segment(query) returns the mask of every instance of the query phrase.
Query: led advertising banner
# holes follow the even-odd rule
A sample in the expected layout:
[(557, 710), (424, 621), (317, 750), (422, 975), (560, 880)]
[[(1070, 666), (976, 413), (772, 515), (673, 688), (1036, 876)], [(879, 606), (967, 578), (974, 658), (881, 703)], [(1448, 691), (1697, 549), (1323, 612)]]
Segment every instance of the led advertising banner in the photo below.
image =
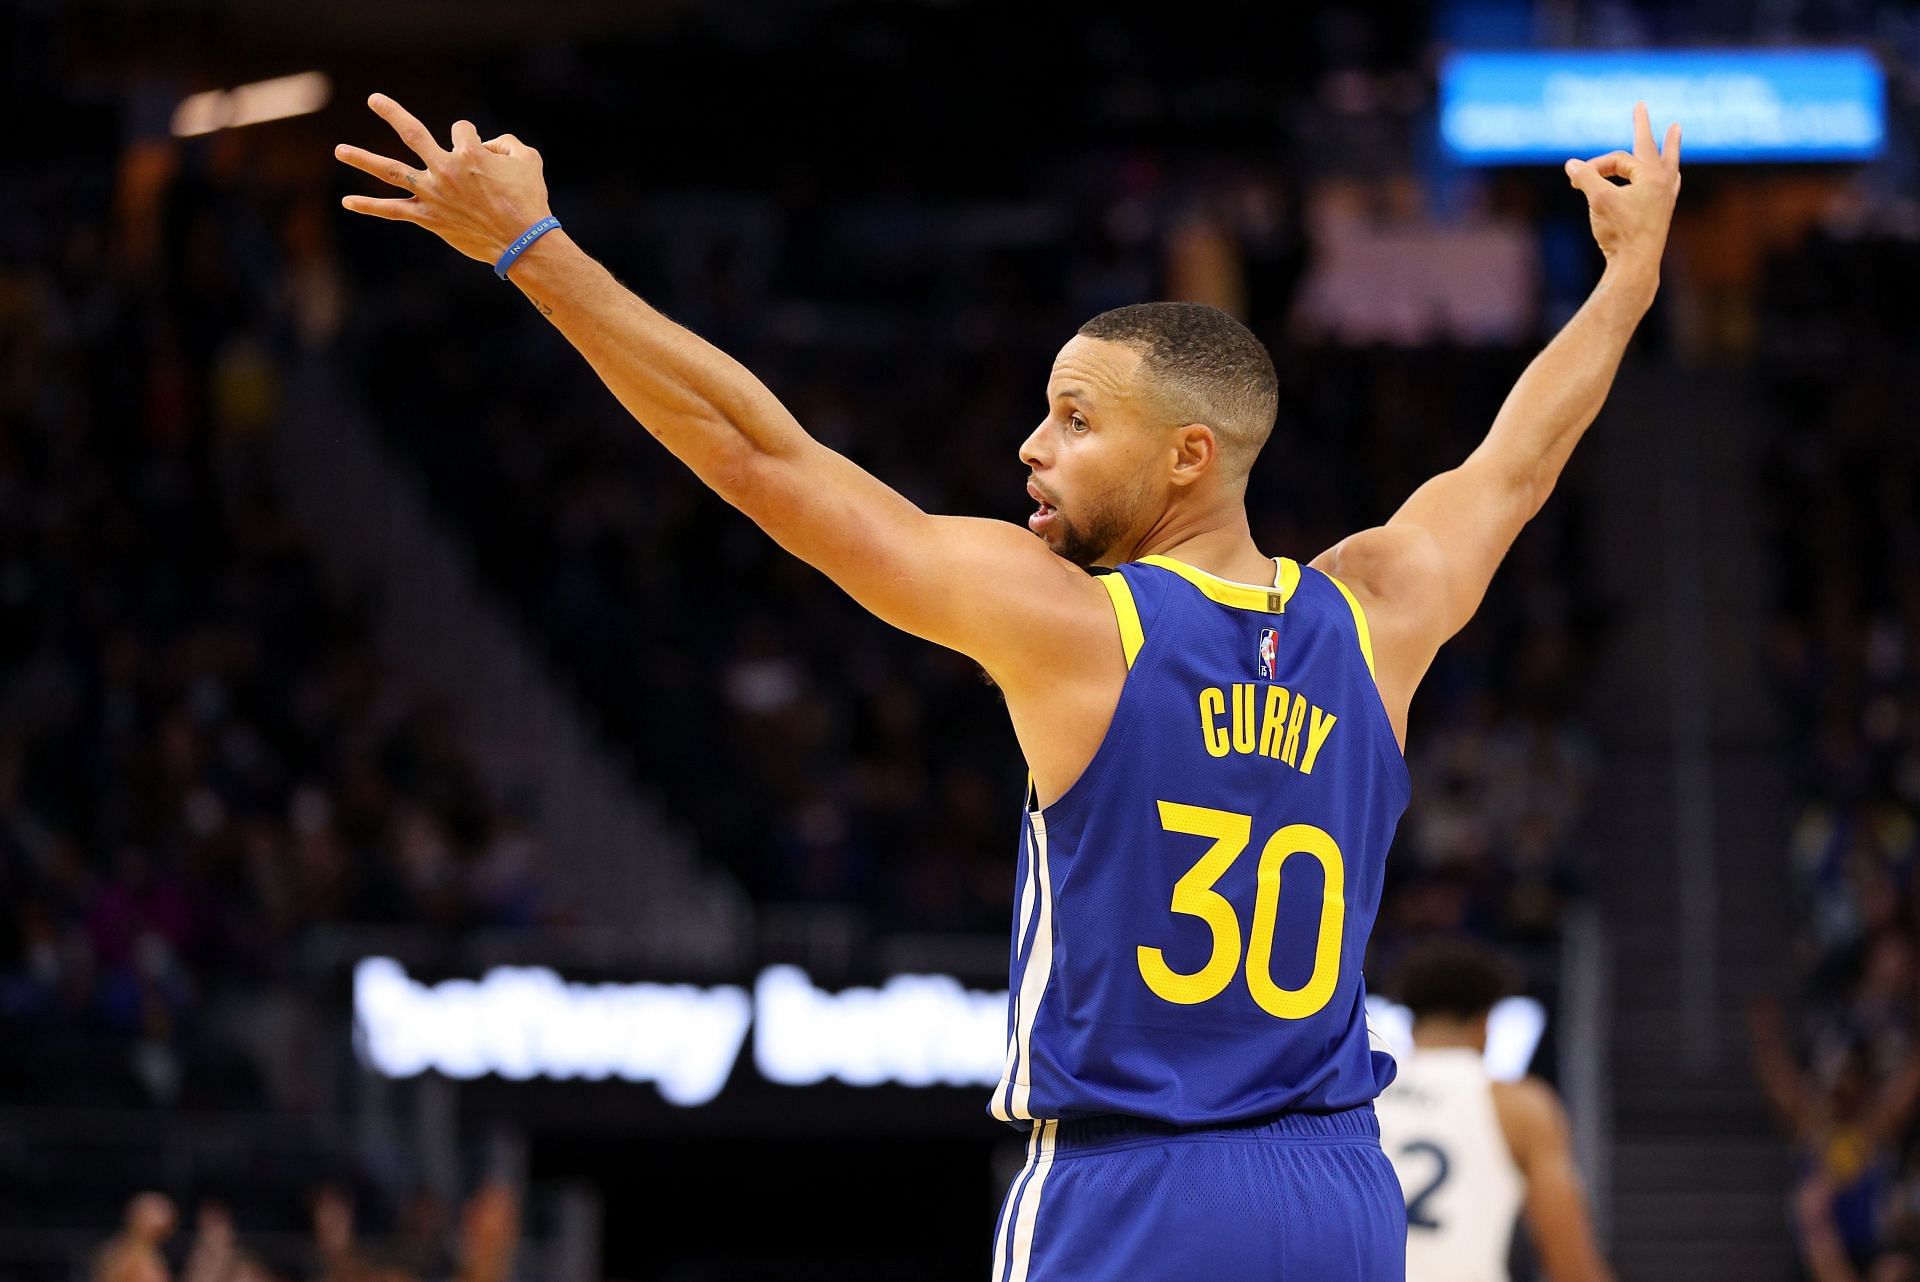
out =
[[(407, 1078), (431, 1071), (456, 1080), (493, 1077), (510, 1081), (617, 1081), (649, 1085), (669, 1104), (689, 1110), (713, 1104), (744, 1067), (762, 1083), (797, 1088), (832, 1082), (848, 1086), (961, 1087), (984, 1094), (998, 1082), (1006, 1057), (1008, 992), (971, 989), (950, 975), (897, 974), (876, 985), (827, 991), (794, 965), (767, 966), (749, 984), (571, 983), (546, 966), (495, 967), (480, 978), (421, 982), (391, 958), (369, 957), (354, 968), (353, 1001), (356, 1048), (363, 1063), (384, 1077)], [(1488, 1066), (1497, 1078), (1511, 1079), (1524, 1073), (1545, 1030), (1546, 1012), (1533, 998), (1503, 1000), (1489, 1022)], [(1368, 1002), (1370, 1025), (1383, 1046), (1400, 1055), (1410, 1047), (1410, 1022), (1405, 1009), (1374, 996)]]
[(1556, 163), (1631, 147), (1632, 104), (1646, 100), (1657, 140), (1674, 120), (1683, 126), (1683, 162), (1866, 161), (1880, 156), (1887, 142), (1883, 69), (1864, 49), (1743, 49), (1739, 50), (1459, 52), (1444, 60), (1440, 81), (1440, 133), (1445, 150), (1454, 160), (1469, 164)]

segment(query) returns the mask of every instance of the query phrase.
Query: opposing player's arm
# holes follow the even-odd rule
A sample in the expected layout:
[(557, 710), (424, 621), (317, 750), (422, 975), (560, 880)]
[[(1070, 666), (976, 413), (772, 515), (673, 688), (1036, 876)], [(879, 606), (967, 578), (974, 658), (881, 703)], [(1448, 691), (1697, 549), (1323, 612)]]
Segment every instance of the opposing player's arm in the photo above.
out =
[(1607, 261), (1602, 279), (1586, 303), (1529, 366), (1507, 397), (1483, 442), (1457, 467), (1423, 483), (1384, 526), (1354, 534), (1312, 562), (1347, 584), (1367, 609), (1382, 694), (1403, 738), (1406, 707), (1438, 648), (1472, 618), (1495, 571), (1521, 529), (1544, 506), (1576, 444), (1603, 404), (1631, 335), (1654, 298), (1670, 218), (1679, 188), (1679, 126), (1669, 128), (1664, 153), (1655, 147), (1645, 105), (1635, 107), (1635, 149), (1567, 165), (1568, 177), (1588, 200), (1593, 231)]
[(1530, 1077), (1519, 1082), (1496, 1084), (1494, 1096), (1501, 1127), (1528, 1187), (1522, 1213), (1547, 1278), (1554, 1282), (1612, 1282), (1613, 1274), (1599, 1252), (1591, 1222), (1583, 1184), (1573, 1157), (1569, 1125), (1557, 1095), (1543, 1083)]
[[(714, 491), (755, 521), (785, 548), (825, 573), (874, 614), (904, 630), (968, 654), (1001, 681), (1016, 681), (1064, 648), (1095, 644), (1117, 632), (1106, 593), (1096, 581), (1019, 527), (1004, 522), (930, 515), (849, 460), (811, 438), (777, 397), (739, 362), (666, 317), (628, 290), (559, 229), (536, 241), (512, 267), (508, 278), (575, 347), (633, 416)], [(520, 233), (550, 213), (540, 155), (509, 134), (483, 142), (469, 121), (456, 122), (449, 151), (409, 112), (381, 94), (368, 103), (419, 157), (424, 169), (345, 145), (335, 152), (342, 161), (413, 193), (407, 198), (346, 197), (348, 210), (422, 225), (471, 258), (492, 263)]]

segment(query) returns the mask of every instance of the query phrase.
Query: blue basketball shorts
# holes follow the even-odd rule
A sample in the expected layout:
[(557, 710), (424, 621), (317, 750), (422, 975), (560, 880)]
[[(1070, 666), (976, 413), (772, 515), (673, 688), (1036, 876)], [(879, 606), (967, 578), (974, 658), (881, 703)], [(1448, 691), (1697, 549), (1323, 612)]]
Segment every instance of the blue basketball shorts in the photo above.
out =
[(1215, 1128), (1179, 1128), (1132, 1118), (1104, 1117), (1035, 1123), (1028, 1139), (1028, 1161), (1009, 1189), (999, 1217), (992, 1262), (996, 1282), (1404, 1282), (1406, 1219), (1402, 1189), (1381, 1144), (1371, 1104), (1333, 1114), (1292, 1114)]

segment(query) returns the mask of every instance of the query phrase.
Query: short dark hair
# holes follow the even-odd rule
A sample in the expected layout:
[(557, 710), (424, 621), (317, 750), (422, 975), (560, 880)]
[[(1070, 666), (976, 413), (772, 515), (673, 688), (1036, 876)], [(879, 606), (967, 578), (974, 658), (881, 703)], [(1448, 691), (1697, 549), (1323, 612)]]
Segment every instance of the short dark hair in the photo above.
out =
[(1397, 985), (1400, 1001), (1410, 1009), (1416, 1019), (1432, 1017), (1471, 1020), (1489, 1012), (1495, 1004), (1518, 989), (1518, 973), (1505, 959), (1486, 946), (1462, 937), (1440, 937), (1418, 944), (1407, 953), (1399, 967)]
[(1192, 302), (1153, 302), (1124, 306), (1101, 313), (1080, 327), (1078, 335), (1128, 344), (1142, 352), (1141, 372), (1154, 381), (1172, 412), (1183, 422), (1202, 423), (1214, 429), (1225, 465), (1235, 479), (1244, 479), (1270, 434), (1278, 409), (1278, 379), (1267, 348), (1245, 325), (1219, 308)]

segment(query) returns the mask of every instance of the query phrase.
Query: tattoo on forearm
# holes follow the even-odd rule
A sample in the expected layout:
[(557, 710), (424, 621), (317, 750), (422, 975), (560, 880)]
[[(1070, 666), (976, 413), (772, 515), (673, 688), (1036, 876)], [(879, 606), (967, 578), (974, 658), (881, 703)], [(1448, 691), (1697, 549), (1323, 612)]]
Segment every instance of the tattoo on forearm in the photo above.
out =
[(529, 297), (529, 298), (539, 312), (544, 316), (551, 316), (553, 313), (553, 308), (537, 298)]

